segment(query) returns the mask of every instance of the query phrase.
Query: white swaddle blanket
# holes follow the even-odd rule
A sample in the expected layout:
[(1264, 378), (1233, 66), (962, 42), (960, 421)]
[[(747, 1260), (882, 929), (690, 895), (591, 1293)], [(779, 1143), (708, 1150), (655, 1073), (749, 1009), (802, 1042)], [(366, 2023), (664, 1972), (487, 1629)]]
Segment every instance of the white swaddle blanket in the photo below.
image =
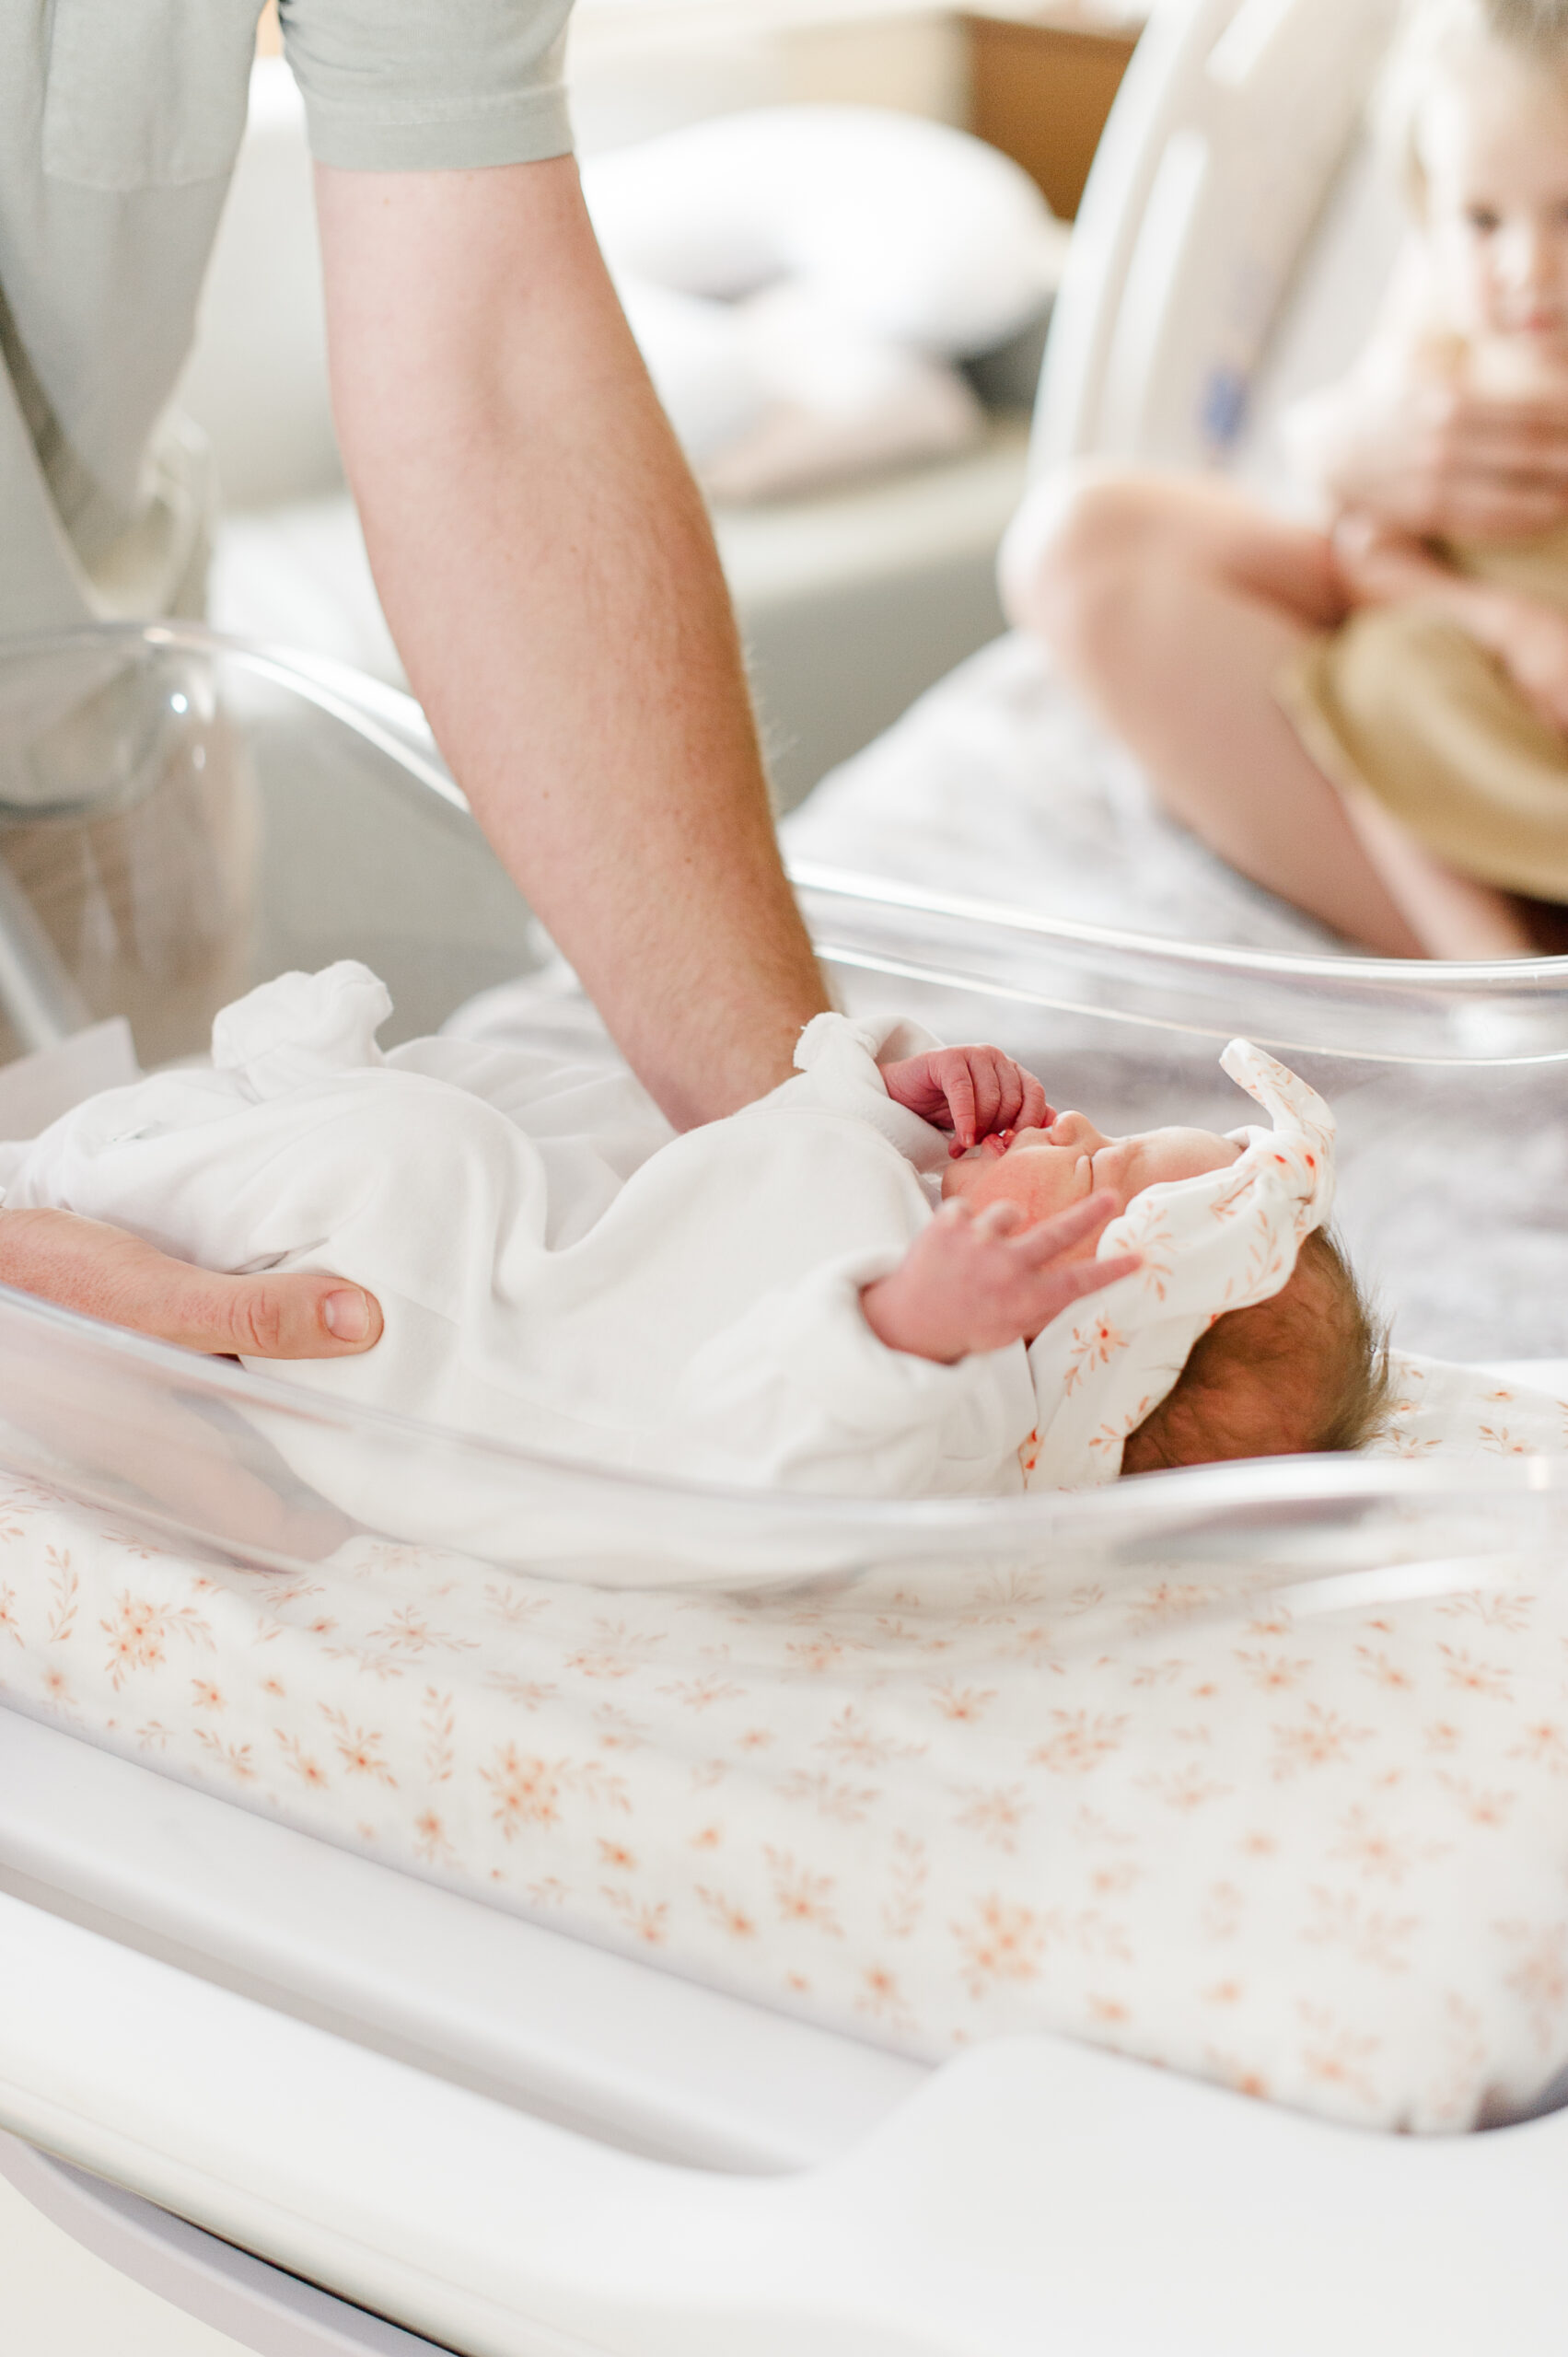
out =
[[(875, 1059), (935, 1044), (908, 1025), (870, 1029), (823, 1015), (802, 1034), (796, 1078), (736, 1116), (676, 1138), (635, 1083), (523, 1050), (434, 1038), (382, 1054), (374, 1035), (390, 1010), (384, 985), (347, 961), (315, 976), (285, 975), (223, 1012), (215, 1027), (213, 1067), (172, 1071), (87, 1100), (28, 1144), (0, 1147), (0, 1185), (12, 1207), (57, 1206), (133, 1228), (168, 1250), (218, 1270), (327, 1269), (374, 1292), (385, 1313), (384, 1339), (363, 1357), (290, 1364), (286, 1379), (331, 1398), (598, 1469), (841, 1497), (997, 1496), (1114, 1479), (1123, 1437), (1175, 1383), (1192, 1341), (1216, 1316), (1279, 1291), (1331, 1187), (1331, 1119), (1310, 1089), (1244, 1042), (1226, 1050), (1225, 1069), (1273, 1115), (1274, 1127), (1235, 1132), (1244, 1153), (1223, 1169), (1146, 1190), (1108, 1231), (1101, 1250), (1138, 1247), (1145, 1267), (1023, 1343), (944, 1365), (886, 1348), (861, 1314), (860, 1289), (896, 1265), (932, 1216), (946, 1138), (889, 1097)], [(288, 1461), (344, 1512), (397, 1536), (488, 1550), (521, 1511), (501, 1466), (493, 1483), (403, 1449), (357, 1462), (300, 1422), (273, 1432)]]
[[(882, 1039), (826, 1017), (802, 1052), (811, 1069), (743, 1114), (676, 1138), (634, 1082), (566, 1068), (549, 1057), (433, 1038), (381, 1054), (374, 1034), (390, 1009), (383, 984), (346, 961), (317, 976), (285, 975), (224, 1012), (214, 1028), (214, 1068), (173, 1071), (88, 1100), (29, 1144), (0, 1149), (0, 1182), (10, 1206), (58, 1206), (128, 1226), (176, 1254), (216, 1270), (329, 1269), (375, 1293), (386, 1317), (384, 1339), (364, 1357), (289, 1364), (291, 1384), (550, 1455), (725, 1484), (863, 1495), (979, 1494), (1022, 1487), (1017, 1451), (1037, 1413), (1023, 1347), (944, 1366), (886, 1349), (859, 1313), (859, 1287), (895, 1264), (932, 1214), (921, 1172), (944, 1167), (944, 1137), (887, 1097), (872, 1051), (932, 1044), (922, 1035)], [(476, 1545), (495, 1505), (411, 1472), (403, 1496), (366, 1495), (301, 1437), (285, 1452), (339, 1506), (401, 1535)]]

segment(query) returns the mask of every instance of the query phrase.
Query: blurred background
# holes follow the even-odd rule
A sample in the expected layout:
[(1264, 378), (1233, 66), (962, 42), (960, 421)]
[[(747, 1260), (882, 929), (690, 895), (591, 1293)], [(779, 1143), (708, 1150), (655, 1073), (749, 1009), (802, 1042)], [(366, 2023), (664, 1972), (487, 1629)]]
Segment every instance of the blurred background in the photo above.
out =
[[(999, 1), (974, 12), (913, 0), (576, 0), (567, 71), (590, 208), (655, 380), (707, 492), (744, 636), (779, 808), (790, 807), (953, 666), (1003, 629), (993, 579), (995, 549), (1023, 486), (1030, 405), (1073, 217), (1110, 105), (1147, 12), (1129, 0)], [(319, 267), (302, 110), (269, 11), (261, 28), (250, 122), (180, 402), (211, 440), (225, 499), (210, 584), (215, 624), (335, 656), (401, 684), (335, 449), (327, 389)]]

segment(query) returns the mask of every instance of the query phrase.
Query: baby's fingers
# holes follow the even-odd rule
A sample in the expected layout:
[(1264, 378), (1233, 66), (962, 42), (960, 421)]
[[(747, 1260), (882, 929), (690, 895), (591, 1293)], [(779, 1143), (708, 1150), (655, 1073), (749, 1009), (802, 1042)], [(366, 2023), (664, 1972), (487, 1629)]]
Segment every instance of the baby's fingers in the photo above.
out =
[(982, 1132), (978, 1118), (975, 1080), (969, 1061), (960, 1053), (943, 1068), (939, 1085), (946, 1098), (956, 1149), (961, 1152), (972, 1146)]
[(1042, 1329), (1074, 1304), (1132, 1275), (1144, 1265), (1139, 1255), (1126, 1254), (1102, 1260), (1076, 1262), (1042, 1271), (1036, 1279), (1036, 1312)]
[(1033, 1074), (1020, 1068), (1016, 1068), (1021, 1086), (1021, 1104), (1010, 1125), (1018, 1131), (1044, 1127), (1052, 1116), (1052, 1110), (1042, 1085)]
[(975, 1139), (993, 1134), (1005, 1124), (1004, 1118), (1005, 1062), (993, 1051), (973, 1051), (969, 1067), (973, 1089)]
[(993, 1062), (999, 1098), (993, 1119), (994, 1129), (1004, 1132), (1042, 1126), (1048, 1108), (1042, 1086), (1014, 1061), (996, 1051)]
[(995, 1135), (1016, 1126), (1016, 1115), (1022, 1100), (1021, 1077), (1013, 1062), (998, 1051), (992, 1051), (982, 1072), (976, 1076), (981, 1113), (984, 1116), (981, 1134)]

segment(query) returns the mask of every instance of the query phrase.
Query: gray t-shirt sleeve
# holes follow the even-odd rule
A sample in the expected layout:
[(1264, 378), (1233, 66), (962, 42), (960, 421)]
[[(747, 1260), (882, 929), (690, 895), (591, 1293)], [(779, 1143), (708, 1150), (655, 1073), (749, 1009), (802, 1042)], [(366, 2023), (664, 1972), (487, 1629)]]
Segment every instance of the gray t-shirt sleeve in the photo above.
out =
[(287, 59), (305, 98), (311, 151), (319, 162), (340, 168), (376, 170), (448, 169), (540, 160), (570, 152), (572, 141), (563, 79), (565, 29), (573, 0), (282, 0), (280, 14)]

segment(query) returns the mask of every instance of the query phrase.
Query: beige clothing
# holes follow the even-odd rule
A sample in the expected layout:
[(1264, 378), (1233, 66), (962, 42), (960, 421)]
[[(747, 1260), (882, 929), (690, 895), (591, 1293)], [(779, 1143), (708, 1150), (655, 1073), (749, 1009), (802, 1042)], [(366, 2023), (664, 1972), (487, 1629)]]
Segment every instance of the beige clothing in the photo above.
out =
[[(203, 447), (168, 407), (192, 339), (197, 297), (242, 132), (261, 0), (0, 0), (0, 637), (108, 616), (194, 612), (201, 599), (209, 482)], [(304, 92), (313, 154), (343, 168), (434, 170), (541, 159), (571, 146), (561, 70), (569, 0), (282, 0), (285, 51)]]
[[(1540, 718), (1493, 656), (1451, 620), (1412, 601), (1357, 610), (1338, 631), (1314, 639), (1278, 682), (1279, 697), (1315, 761), (1343, 789), (1368, 791), (1421, 842), (1458, 871), (1496, 887), (1544, 900), (1568, 902), (1568, 739)], [(1568, 612), (1568, 527), (1521, 541), (1448, 545), (1443, 553), (1457, 569)]]

